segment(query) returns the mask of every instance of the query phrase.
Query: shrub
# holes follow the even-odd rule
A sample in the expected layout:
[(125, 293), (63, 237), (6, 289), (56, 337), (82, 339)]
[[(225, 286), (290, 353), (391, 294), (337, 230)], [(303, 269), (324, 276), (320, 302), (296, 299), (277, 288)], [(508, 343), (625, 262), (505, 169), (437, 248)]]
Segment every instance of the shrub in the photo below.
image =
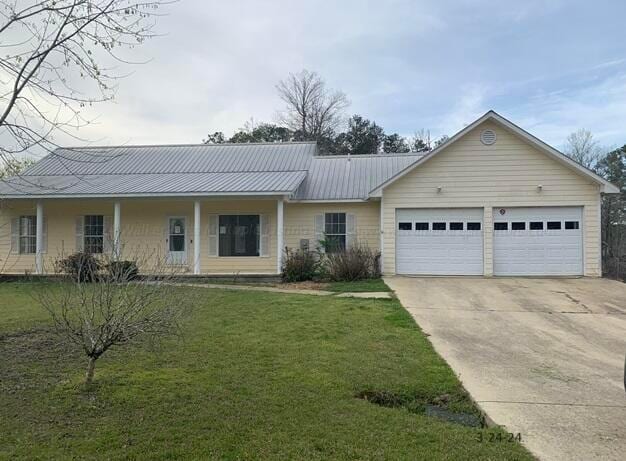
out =
[(316, 253), (310, 251), (300, 250), (291, 250), (287, 248), (285, 251), (282, 262), (281, 275), (283, 282), (299, 282), (313, 279), (318, 275), (319, 265), (319, 258)]
[(106, 267), (107, 271), (107, 275), (111, 278), (111, 280), (120, 282), (129, 281), (137, 279), (139, 272), (138, 267), (135, 261), (122, 260), (124, 261), (111, 261)]
[(98, 273), (102, 268), (102, 264), (92, 254), (83, 252), (78, 252), (56, 262), (57, 269), (61, 272), (69, 275), (78, 282), (92, 282), (97, 281)]
[(380, 253), (373, 251), (365, 246), (355, 246), (340, 252), (326, 254), (324, 265), (325, 273), (330, 280), (335, 281), (353, 281), (380, 277)]

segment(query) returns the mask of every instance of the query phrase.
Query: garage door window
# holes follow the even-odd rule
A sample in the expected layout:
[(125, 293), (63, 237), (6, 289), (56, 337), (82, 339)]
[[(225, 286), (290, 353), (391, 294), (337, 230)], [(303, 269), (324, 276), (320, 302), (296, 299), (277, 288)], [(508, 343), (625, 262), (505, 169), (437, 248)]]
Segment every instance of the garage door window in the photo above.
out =
[(463, 230), (463, 223), (461, 222), (451, 222), (450, 225), (450, 230)]
[(508, 229), (508, 223), (506, 222), (498, 222), (494, 223), (494, 230), (499, 231), (507, 231)]
[(530, 222), (530, 230), (543, 230), (544, 228), (543, 222)]
[(415, 230), (418, 231), (428, 231), (429, 229), (429, 223), (425, 222), (416, 222), (415, 225)]
[(446, 229), (446, 223), (444, 222), (436, 222), (432, 223), (432, 230), (435, 231), (445, 231)]
[(577, 221), (566, 221), (565, 224), (565, 229), (568, 230), (578, 230), (579, 228), (579, 222)]
[(561, 228), (561, 222), (559, 221), (551, 221), (547, 222), (547, 229), (550, 230), (560, 230)]
[(410, 222), (401, 222), (398, 224), (398, 228), (399, 230), (410, 231), (412, 230), (412, 223)]
[(468, 222), (467, 225), (466, 229), (469, 231), (480, 231), (481, 229), (481, 223), (479, 222)]
[(526, 228), (526, 223), (524, 222), (513, 222), (511, 225), (511, 229), (514, 230), (525, 230)]

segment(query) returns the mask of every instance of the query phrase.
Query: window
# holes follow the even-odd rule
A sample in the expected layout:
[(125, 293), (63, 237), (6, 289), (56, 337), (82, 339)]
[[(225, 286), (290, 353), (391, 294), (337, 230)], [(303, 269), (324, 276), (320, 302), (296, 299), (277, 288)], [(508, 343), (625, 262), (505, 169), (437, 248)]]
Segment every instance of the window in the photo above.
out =
[(559, 221), (551, 221), (547, 222), (547, 229), (550, 230), (560, 230), (561, 228), (561, 222)]
[(423, 231), (428, 231), (429, 229), (429, 223), (425, 222), (416, 222), (415, 225), (415, 230), (418, 231), (418, 230)]
[(543, 222), (530, 222), (530, 230), (543, 230)]
[(565, 229), (568, 230), (578, 230), (579, 228), (579, 222), (577, 221), (565, 221)]
[(104, 219), (102, 215), (86, 215), (84, 218), (84, 252), (89, 253), (98, 254), (103, 253), (104, 245)]
[(19, 254), (32, 254), (36, 253), (36, 216), (21, 216), (19, 219)]
[(446, 223), (444, 222), (434, 222), (432, 225), (432, 230), (446, 230)]
[(508, 223), (506, 222), (495, 222), (494, 225), (494, 230), (499, 231), (507, 231), (508, 229)]
[(338, 252), (344, 250), (346, 247), (346, 213), (325, 213), (325, 229), (326, 251), (330, 253)]
[(449, 229), (452, 230), (463, 230), (463, 223), (461, 222), (451, 222), (449, 225)]
[(408, 231), (412, 230), (412, 223), (410, 222), (400, 222), (398, 226), (398, 229), (401, 230), (408, 230)]
[(526, 223), (524, 222), (512, 222), (511, 225), (511, 229), (514, 230), (525, 230), (526, 228)]
[(481, 229), (481, 223), (479, 222), (468, 222), (467, 225), (466, 230), (471, 231), (480, 231)]
[(180, 253), (185, 251), (186, 228), (186, 222), (185, 218), (179, 217), (173, 217), (169, 219), (169, 251), (173, 253)]
[(260, 219), (259, 215), (219, 215), (219, 256), (259, 256), (259, 227)]

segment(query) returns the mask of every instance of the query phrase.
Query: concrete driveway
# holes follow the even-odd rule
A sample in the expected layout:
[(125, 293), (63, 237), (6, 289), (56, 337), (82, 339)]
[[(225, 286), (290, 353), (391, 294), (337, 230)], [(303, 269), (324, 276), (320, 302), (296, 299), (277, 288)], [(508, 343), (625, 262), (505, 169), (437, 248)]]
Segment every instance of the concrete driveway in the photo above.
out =
[(541, 459), (550, 460), (626, 459), (626, 395), (623, 385), (624, 357), (626, 353), (626, 284), (603, 279), (443, 278), (390, 277), (385, 280), (430, 339), (437, 350), (458, 374), (466, 388), (491, 419), (511, 432), (521, 432), (524, 444)]

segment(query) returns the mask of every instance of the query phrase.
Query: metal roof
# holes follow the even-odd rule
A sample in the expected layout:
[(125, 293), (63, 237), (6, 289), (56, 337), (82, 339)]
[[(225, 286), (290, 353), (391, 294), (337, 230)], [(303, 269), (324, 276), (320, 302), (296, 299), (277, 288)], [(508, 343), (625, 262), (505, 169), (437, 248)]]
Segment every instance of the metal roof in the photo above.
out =
[(334, 200), (367, 199), (370, 192), (378, 186), (422, 157), (422, 155), (396, 154), (383, 154), (379, 155), (347, 156), (318, 156), (313, 159), (307, 175), (293, 198), (300, 200)]
[(238, 194), (254, 195), (277, 194), (292, 194), (306, 176), (306, 171), (280, 171), (274, 172), (185, 173), (84, 175), (80, 177), (67, 175), (63, 176), (54, 175), (42, 176), (29, 175), (10, 178), (0, 185), (0, 195), (10, 196), (49, 197), (94, 196), (134, 196), (141, 195), (156, 196)]
[(371, 191), (422, 157), (414, 154), (393, 154), (358, 156), (318, 156), (315, 142), (281, 143), (139, 146), (60, 148), (37, 163), (20, 175), (0, 182), (0, 197), (9, 198), (86, 197), (208, 195), (287, 195), (297, 200), (367, 200)]
[(312, 142), (305, 143), (273, 143), (178, 145), (65, 148), (58, 149), (28, 169), (22, 175), (75, 175), (169, 173), (247, 172), (264, 171), (289, 171), (306, 170), (311, 159), (316, 152), (316, 144)]

